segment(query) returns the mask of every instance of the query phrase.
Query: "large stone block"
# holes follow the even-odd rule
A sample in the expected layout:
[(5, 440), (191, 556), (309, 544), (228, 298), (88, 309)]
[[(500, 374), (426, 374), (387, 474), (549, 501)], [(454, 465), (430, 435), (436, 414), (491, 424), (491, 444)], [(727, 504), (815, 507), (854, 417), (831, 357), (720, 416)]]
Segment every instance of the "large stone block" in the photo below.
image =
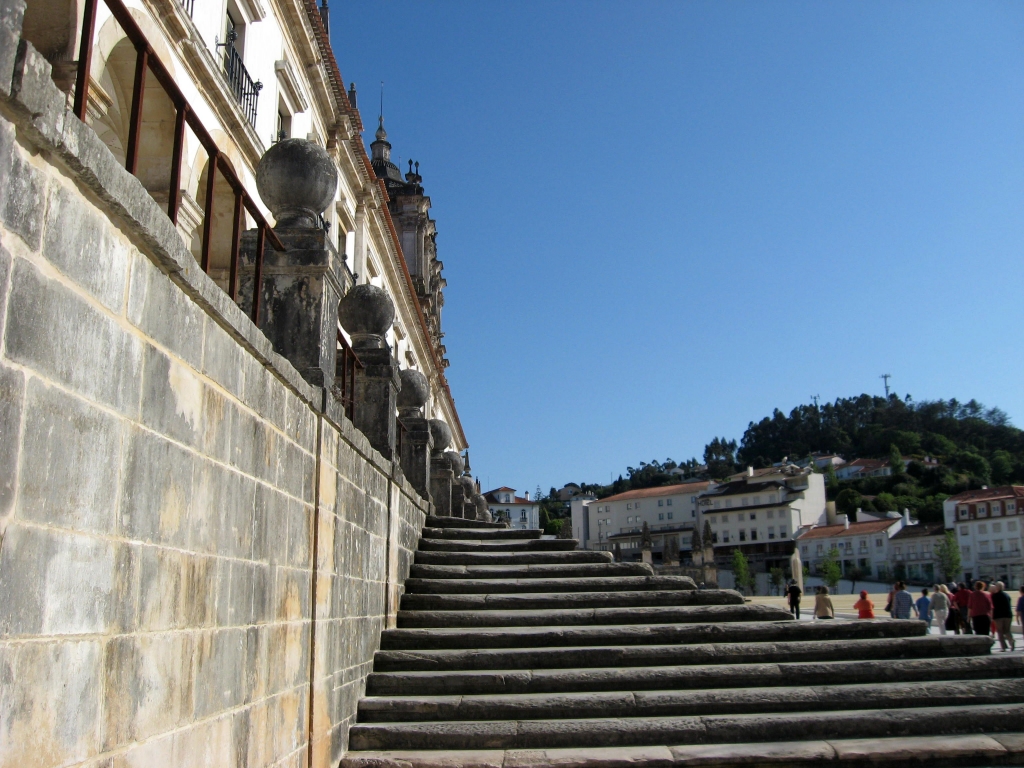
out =
[(229, 628), (200, 634), (196, 636), (194, 648), (195, 662), (194, 696), (195, 704), (194, 715), (198, 719), (244, 704), (247, 695), (245, 670), (247, 634), (243, 628)]
[(0, 222), (24, 241), (33, 250), (38, 249), (40, 245), (46, 201), (47, 180), (42, 171), (31, 164), (13, 139), (13, 131), (7, 125), (0, 136), (0, 171), (6, 171), (5, 183), (0, 186)]
[(169, 632), (117, 637), (106, 643), (104, 658), (103, 717), (103, 749), (109, 750), (174, 729), (191, 718), (192, 696), (192, 634), (180, 632)]
[(205, 322), (203, 354), (201, 371), (236, 398), (241, 398), (242, 384), (243, 360), (251, 355), (223, 328), (210, 317), (205, 317)]
[(0, 646), (0, 709), (3, 713), (3, 724), (0, 730), (0, 764), (1, 768), (47, 767), (77, 763), (98, 753), (100, 691), (103, 687), (101, 643), (94, 641), (55, 641)]
[(82, 395), (106, 405), (126, 415), (135, 416), (139, 408), (143, 346), (137, 338), (120, 327), (114, 319), (103, 314), (62, 284), (45, 278), (25, 261), (17, 260), (14, 268), (5, 338), (6, 351), (10, 359), (29, 367)]
[(45, 385), (41, 380), (32, 378), (27, 389), (25, 424), (19, 480), (19, 518), (53, 526), (109, 534), (114, 533), (117, 523), (118, 469), (120, 465), (123, 421), (57, 388)]
[(18, 45), (21, 36), (25, 5), (25, 0), (0, 0), (0, 95), (10, 96), (10, 88), (13, 78)]
[(0, 600), (0, 637), (104, 633), (120, 629), (123, 613), (134, 600), (131, 572), (120, 574), (119, 567), (125, 567), (125, 558), (119, 556), (119, 548), (128, 546), (75, 533), (24, 526), (16, 522), (7, 527), (0, 556), (0, 594), (17, 598)]
[(139, 549), (139, 570), (140, 574), (138, 623), (140, 631), (160, 631), (174, 629), (183, 626), (182, 615), (184, 557), (188, 557), (178, 551), (161, 547), (145, 546)]
[(24, 375), (19, 371), (0, 365), (0, 540), (1, 542), (6, 521), (13, 508), (20, 441), (19, 436), (24, 398)]
[(169, 357), (155, 347), (150, 346), (146, 348), (143, 372), (143, 392), (141, 410), (143, 423), (157, 432), (194, 447), (200, 444), (204, 426), (203, 414), (205, 385), (193, 369)]
[(144, 255), (136, 253), (132, 260), (127, 313), (129, 321), (158, 343), (186, 361), (197, 370), (201, 368), (203, 355), (203, 336), (207, 316), (203, 310), (176, 284)]
[(7, 299), (9, 294), (10, 278), (13, 265), (13, 259), (9, 251), (0, 244), (0, 338), (2, 338), (4, 330), (7, 311)]
[(120, 529), (128, 538), (180, 547), (184, 547), (188, 540), (187, 520), (192, 497), (194, 454), (174, 443), (148, 431), (132, 427), (126, 438), (124, 471), (121, 502)]
[(43, 256), (61, 272), (82, 287), (102, 304), (118, 313), (124, 301), (125, 286), (132, 249), (108, 219), (87, 202), (79, 192), (55, 181), (51, 183), (42, 250)]
[(252, 551), (252, 537), (255, 502), (255, 482), (249, 477), (227, 469), (220, 465), (197, 457), (193, 496), (189, 517), (189, 546), (196, 551), (231, 557), (249, 557)]

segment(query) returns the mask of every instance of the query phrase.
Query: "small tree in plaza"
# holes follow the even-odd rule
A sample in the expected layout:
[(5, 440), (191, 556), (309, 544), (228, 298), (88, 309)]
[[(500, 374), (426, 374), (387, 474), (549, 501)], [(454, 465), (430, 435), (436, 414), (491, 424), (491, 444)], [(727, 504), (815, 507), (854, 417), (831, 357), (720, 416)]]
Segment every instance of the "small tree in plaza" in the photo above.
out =
[(737, 589), (752, 589), (754, 581), (754, 577), (750, 570), (748, 561), (744, 554), (739, 549), (735, 549), (732, 558), (732, 568)]
[(785, 582), (785, 573), (784, 569), (777, 567), (770, 568), (770, 582), (776, 594), (781, 594), (781, 590)]
[(821, 565), (821, 577), (830, 591), (835, 589), (842, 577), (842, 573), (839, 558), (839, 552), (836, 547), (832, 547), (827, 554)]
[(957, 541), (955, 531), (946, 531), (944, 539), (935, 550), (935, 554), (939, 562), (939, 567), (947, 582), (956, 581), (962, 571), (962, 564), (960, 548)]

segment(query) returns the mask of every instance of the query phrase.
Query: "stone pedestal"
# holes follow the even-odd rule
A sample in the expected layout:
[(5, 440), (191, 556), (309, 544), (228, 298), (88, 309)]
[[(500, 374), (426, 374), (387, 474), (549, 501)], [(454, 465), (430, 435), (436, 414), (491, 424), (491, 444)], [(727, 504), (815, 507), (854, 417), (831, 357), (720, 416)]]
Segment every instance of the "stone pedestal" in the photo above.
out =
[(653, 565), (653, 559), (651, 550), (648, 548), (644, 548), (642, 551), (642, 562), (649, 565)]
[(423, 408), (429, 398), (430, 390), (429, 383), (424, 375), (416, 370), (406, 369), (401, 372), (401, 390), (398, 397), (399, 418), (407, 430), (402, 445), (401, 466), (406, 477), (413, 486), (425, 499), (430, 500), (430, 476), (431, 452), (434, 442), (428, 420), (423, 417)]
[(362, 368), (357, 368), (355, 374), (355, 393), (353, 413), (353, 423), (367, 438), (373, 447), (389, 460), (395, 459), (397, 399), (401, 384), (398, 363), (392, 358), (390, 349), (385, 347), (380, 349), (354, 348), (355, 352), (362, 364)]
[[(327, 233), (321, 229), (301, 228), (278, 228), (274, 230), (288, 251), (276, 252), (269, 244), (265, 246), (261, 285), (260, 312), (256, 323), (273, 345), (276, 351), (291, 362), (303, 377), (313, 386), (330, 387), (335, 378), (337, 310), (341, 297), (350, 287), (350, 277)], [(251, 317), (257, 231), (251, 230), (242, 234), (240, 247), (241, 263), (238, 304)]]
[(430, 493), (438, 516), (452, 516), (452, 489), (454, 478), (454, 474), (446, 457), (443, 454), (439, 456), (432, 456), (430, 463)]
[(461, 482), (456, 481), (452, 484), (451, 491), (451, 515), (454, 517), (465, 517), (466, 496), (465, 490)]

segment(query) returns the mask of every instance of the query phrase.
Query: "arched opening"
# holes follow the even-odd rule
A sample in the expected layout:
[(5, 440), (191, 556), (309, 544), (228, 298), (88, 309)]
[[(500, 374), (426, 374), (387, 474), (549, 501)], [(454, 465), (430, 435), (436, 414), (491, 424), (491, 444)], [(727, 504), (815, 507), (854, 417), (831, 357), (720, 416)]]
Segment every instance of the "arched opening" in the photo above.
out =
[[(234, 227), (235, 203), (235, 193), (219, 168), (215, 174), (214, 189), (214, 202), (210, 240), (208, 275), (226, 292), (230, 293), (230, 272)], [(191, 238), (190, 249), (197, 262), (202, 263), (202, 247), (205, 225), (201, 222), (195, 229)], [(196, 199), (199, 206), (205, 210), (210, 164), (208, 158), (200, 176)], [(249, 220), (249, 215), (243, 210), (242, 231), (252, 226)]]
[[(91, 108), (87, 120), (118, 160), (124, 164), (128, 145), (137, 58), (136, 47), (126, 38), (122, 38), (110, 51), (98, 81), (91, 88)], [(144, 86), (137, 157), (136, 175), (153, 197), (165, 207), (168, 201), (176, 112), (173, 104), (152, 73), (148, 71)]]
[(26, 5), (22, 31), (23, 38), (32, 44), (51, 64), (53, 81), (67, 94), (73, 89), (77, 67), (77, 39), (80, 10), (76, 0), (33, 0)]

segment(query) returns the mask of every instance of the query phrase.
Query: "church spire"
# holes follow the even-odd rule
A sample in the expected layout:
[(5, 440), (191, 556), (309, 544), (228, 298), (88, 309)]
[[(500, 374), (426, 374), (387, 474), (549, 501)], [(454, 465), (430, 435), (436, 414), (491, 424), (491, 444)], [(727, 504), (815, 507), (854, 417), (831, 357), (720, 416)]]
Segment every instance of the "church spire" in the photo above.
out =
[(392, 146), (387, 139), (387, 133), (383, 124), (383, 116), (379, 115), (379, 125), (375, 135), (376, 140), (371, 145), (372, 160), (377, 161), (390, 162), (390, 155)]

